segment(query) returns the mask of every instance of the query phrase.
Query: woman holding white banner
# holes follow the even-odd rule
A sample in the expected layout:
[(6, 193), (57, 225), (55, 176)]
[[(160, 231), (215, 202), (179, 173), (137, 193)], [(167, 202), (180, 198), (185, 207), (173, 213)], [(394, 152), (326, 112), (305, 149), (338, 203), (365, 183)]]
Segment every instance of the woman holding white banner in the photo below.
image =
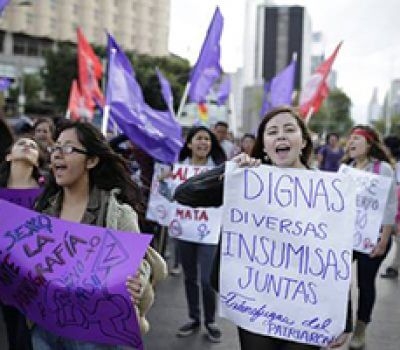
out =
[[(134, 232), (139, 232), (137, 211), (140, 211), (140, 192), (138, 186), (131, 180), (127, 165), (121, 157), (113, 152), (100, 132), (89, 123), (69, 122), (61, 128), (55, 144), (49, 148), (52, 173), (43, 194), (39, 199), (35, 209), (40, 212), (69, 221), (110, 228), (123, 231)], [(154, 299), (153, 287), (157, 281), (166, 277), (166, 265), (162, 258), (153, 250), (149, 248), (139, 267), (137, 274), (133, 277), (127, 277), (126, 284), (137, 312), (140, 329), (143, 334), (147, 331), (149, 326), (145, 316)], [(105, 345), (79, 341), (54, 334), (36, 324), (32, 332), (32, 339), (34, 350), (57, 349), (120, 349), (121, 347)]]
[[(244, 153), (232, 158), (240, 166), (257, 166), (262, 163), (283, 168), (309, 169), (309, 163), (313, 148), (310, 135), (304, 123), (295, 110), (289, 107), (282, 107), (273, 110), (266, 114), (259, 127), (251, 157)], [(200, 206), (222, 206), (223, 168), (219, 166), (219, 169), (194, 177), (176, 189), (175, 199), (185, 205)], [(240, 345), (242, 350), (256, 350), (260, 349), (277, 350), (303, 350), (320, 349), (316, 346), (291, 341), (253, 333), (238, 326)], [(345, 342), (351, 329), (351, 320), (348, 316), (345, 332), (330, 344), (331, 348), (338, 347)], [(214, 270), (212, 276), (212, 282), (216, 289), (219, 290), (219, 255), (215, 260)], [(213, 197), (204, 193), (212, 189)]]
[(396, 184), (393, 170), (390, 159), (377, 132), (371, 127), (364, 125), (357, 125), (351, 129), (350, 135), (347, 143), (345, 156), (343, 162), (348, 164), (357, 169), (378, 174), (389, 177), (393, 179), (385, 209), (381, 227), (380, 237), (370, 255), (355, 251), (353, 253), (353, 259), (357, 261), (357, 280), (359, 292), (359, 296), (357, 314), (357, 321), (353, 336), (350, 345), (354, 349), (361, 349), (365, 344), (365, 334), (366, 328), (371, 319), (372, 310), (375, 302), (376, 291), (375, 288), (375, 279), (380, 266), (387, 254), (389, 247), (389, 242), (395, 220), (397, 209), (397, 203)]
[[(17, 189), (28, 189), (39, 188), (43, 181), (39, 169), (39, 164), (41, 161), (39, 146), (36, 141), (28, 137), (20, 137), (10, 148), (5, 151), (5, 161), (0, 166), (0, 188)], [(15, 307), (3, 305), (3, 313), (8, 335), (9, 350), (25, 350), (32, 349), (29, 330), (26, 323), (25, 318)]]
[[(199, 330), (201, 325), (200, 304), (200, 293), (198, 281), (198, 266), (200, 266), (200, 277), (202, 294), (204, 317), (204, 324), (207, 331), (208, 338), (213, 342), (219, 342), (221, 337), (221, 332), (215, 321), (216, 299), (215, 292), (210, 283), (210, 276), (212, 268), (212, 264), (217, 247), (215, 244), (207, 244), (178, 240), (178, 249), (180, 256), (185, 279), (185, 287), (190, 321), (181, 327), (177, 333), (177, 337), (185, 337), (190, 335)], [(213, 133), (207, 127), (201, 126), (196, 126), (191, 129), (188, 134), (184, 145), (180, 153), (179, 160), (182, 164), (198, 166), (202, 166), (213, 167), (222, 163), (226, 160), (225, 154)]]

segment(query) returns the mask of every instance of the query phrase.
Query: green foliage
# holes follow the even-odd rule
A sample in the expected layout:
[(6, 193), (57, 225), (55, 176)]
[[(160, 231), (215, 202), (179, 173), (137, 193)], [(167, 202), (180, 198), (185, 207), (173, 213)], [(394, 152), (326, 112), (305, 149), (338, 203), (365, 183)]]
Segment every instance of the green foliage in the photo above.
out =
[[(33, 104), (38, 103), (40, 99), (39, 96), (40, 91), (43, 89), (43, 83), (40, 75), (36, 74), (24, 74), (23, 77), (23, 82), (24, 94), (26, 98), (26, 104)], [(18, 81), (18, 86), (10, 89), (10, 98), (16, 102), (20, 93), (20, 87)]]
[[(177, 109), (186, 84), (187, 83), (190, 70), (189, 61), (173, 55), (166, 57), (154, 57), (147, 55), (140, 55), (127, 52), (126, 54), (132, 63), (136, 74), (136, 77), (143, 90), (144, 97), (147, 103), (154, 108), (161, 109), (166, 109), (166, 105), (163, 101), (157, 76), (154, 67), (158, 67), (170, 82), (174, 98), (174, 108)], [(70, 45), (66, 44), (59, 44), (59, 51), (48, 51), (45, 57), (46, 64), (41, 73), (46, 90), (53, 98), (58, 110), (62, 111), (66, 109), (68, 102), (69, 92), (72, 80), (78, 77), (76, 49)], [(106, 48), (99, 46), (94, 46), (95, 53), (101, 58), (106, 58)]]
[(46, 51), (45, 58), (46, 63), (41, 72), (41, 75), (47, 92), (54, 100), (57, 110), (61, 111), (65, 111), (68, 103), (69, 93), (72, 81), (77, 77), (77, 60), (76, 51), (70, 44), (60, 44), (57, 51), (52, 50)]
[(174, 99), (174, 109), (177, 110), (179, 106), (180, 100), (183, 94), (185, 86), (188, 80), (190, 69), (189, 61), (176, 56), (153, 57), (148, 55), (134, 55), (132, 56), (133, 65), (136, 75), (137, 80), (142, 88), (145, 100), (151, 107), (162, 110), (166, 110), (166, 105), (162, 98), (160, 91), (160, 87), (155, 69), (157, 66), (170, 83)]
[[(400, 115), (395, 115), (391, 116), (391, 123), (390, 128), (388, 132), (388, 134), (394, 134), (398, 136), (400, 136)], [(386, 121), (384, 117), (382, 117), (373, 123), (374, 126), (379, 132), (382, 136), (385, 136), (386, 132)]]
[(320, 134), (332, 132), (336, 132), (341, 135), (346, 134), (354, 124), (354, 123), (350, 116), (351, 102), (350, 98), (340, 89), (336, 89), (331, 91), (318, 112), (314, 115), (312, 117), (309, 124), (309, 128), (313, 131)]

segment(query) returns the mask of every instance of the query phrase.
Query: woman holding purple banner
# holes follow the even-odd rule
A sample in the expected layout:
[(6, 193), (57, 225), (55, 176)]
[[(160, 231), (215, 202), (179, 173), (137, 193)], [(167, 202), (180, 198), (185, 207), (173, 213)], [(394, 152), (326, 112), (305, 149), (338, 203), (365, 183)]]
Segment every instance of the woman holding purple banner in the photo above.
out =
[(369, 255), (364, 253), (353, 251), (353, 258), (357, 263), (357, 281), (359, 292), (356, 326), (350, 344), (351, 349), (360, 349), (364, 347), (365, 343), (365, 336), (366, 328), (370, 321), (376, 295), (375, 283), (375, 279), (379, 269), (388, 252), (390, 245), (390, 236), (393, 231), (397, 209), (397, 202), (396, 183), (394, 173), (389, 154), (386, 151), (378, 133), (371, 127), (364, 125), (357, 125), (351, 129), (346, 148), (346, 155), (342, 161), (357, 169), (378, 174), (392, 178), (392, 182), (387, 202), (384, 213), (379, 240)]
[[(262, 163), (282, 168), (288, 168), (309, 169), (309, 163), (313, 148), (310, 135), (303, 121), (295, 110), (289, 107), (281, 107), (267, 113), (259, 126), (254, 147), (251, 156), (242, 153), (232, 159), (240, 166), (257, 166)], [(223, 175), (224, 171), (223, 166), (191, 178), (176, 189), (174, 198), (182, 204), (193, 206), (219, 206), (223, 204)], [(261, 349), (276, 350), (303, 350), (320, 349), (316, 346), (291, 341), (253, 333), (243, 328), (238, 327), (240, 346), (242, 350), (257, 350)], [(339, 337), (330, 344), (330, 348), (339, 347), (345, 342), (351, 329), (351, 308), (349, 303), (348, 307), (346, 329)], [(214, 262), (214, 269), (212, 275), (212, 284), (219, 291), (219, 278), (220, 248)], [(213, 197), (206, 193), (212, 191)]]
[[(125, 161), (111, 149), (99, 130), (87, 123), (74, 122), (65, 124), (59, 132), (56, 143), (50, 147), (52, 173), (44, 192), (37, 202), (35, 210), (64, 220), (132, 232), (139, 232), (137, 212), (141, 212), (141, 201), (139, 188), (130, 178), (129, 170)], [(142, 333), (146, 332), (149, 327), (145, 314), (153, 302), (154, 296), (153, 285), (166, 276), (166, 265), (162, 258), (154, 251), (149, 248), (135, 276), (127, 277), (126, 286), (131, 295), (135, 310), (138, 315), (139, 325)], [(33, 328), (32, 337), (34, 350), (59, 349), (119, 349), (119, 347), (79, 341), (54, 334), (37, 325)]]
[[(41, 176), (39, 170), (40, 155), (39, 146), (34, 140), (27, 137), (21, 137), (5, 152), (5, 161), (0, 164), (0, 188), (17, 189), (26, 189), (39, 188), (41, 180)], [(3, 305), (3, 314), (7, 330), (9, 350), (16, 350), (31, 349), (30, 333), (27, 327), (25, 317), (14, 307)]]

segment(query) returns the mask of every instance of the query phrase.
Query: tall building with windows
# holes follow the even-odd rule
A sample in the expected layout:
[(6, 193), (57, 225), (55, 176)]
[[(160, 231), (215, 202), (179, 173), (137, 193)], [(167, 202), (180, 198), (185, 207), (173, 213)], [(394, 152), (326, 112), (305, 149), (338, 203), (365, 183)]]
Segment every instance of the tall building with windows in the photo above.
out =
[(295, 81), (295, 89), (300, 90), (305, 84), (311, 73), (311, 42), (312, 38), (311, 21), (305, 7), (297, 6), (275, 6), (271, 0), (247, 0), (244, 45), (243, 89), (242, 122), (242, 128), (243, 132), (254, 130), (260, 119), (259, 113), (263, 92), (262, 88), (263, 82), (271, 80), (276, 74), (287, 66), (291, 61), (294, 53), (297, 53), (297, 65)]
[(160, 56), (168, 54), (168, 45), (170, 0), (33, 0), (27, 1), (11, 0), (0, 18), (0, 76), (17, 77), (23, 72), (27, 73), (35, 71), (44, 63), (42, 57), (43, 52), (57, 42), (67, 42), (76, 43), (76, 28), (80, 26), (89, 42), (105, 46), (106, 42), (105, 29), (113, 34), (117, 40), (125, 50)]

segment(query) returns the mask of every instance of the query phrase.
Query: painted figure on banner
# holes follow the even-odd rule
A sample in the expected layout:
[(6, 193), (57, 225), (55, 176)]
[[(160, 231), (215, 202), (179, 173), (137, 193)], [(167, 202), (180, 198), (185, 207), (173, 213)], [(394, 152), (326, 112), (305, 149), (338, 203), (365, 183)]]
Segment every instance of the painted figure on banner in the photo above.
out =
[[(100, 132), (90, 124), (77, 122), (67, 122), (61, 129), (56, 138), (56, 142), (50, 150), (52, 173), (42, 195), (39, 199), (35, 207), (38, 212), (59, 218), (65, 221), (110, 228), (122, 231), (140, 232), (137, 219), (141, 206), (140, 192), (137, 185), (131, 181), (127, 163), (119, 156), (113, 152)], [(125, 276), (128, 293), (134, 301), (134, 309), (138, 315), (140, 329), (143, 334), (150, 328), (145, 316), (154, 299), (153, 285), (166, 276), (166, 266), (162, 258), (153, 250), (149, 248), (146, 253), (145, 258), (140, 262), (137, 275)], [(65, 336), (48, 331), (43, 325), (35, 325), (32, 335), (34, 349), (41, 349), (45, 346), (51, 346), (56, 343), (74, 344), (79, 348), (85, 348), (87, 336), (76, 339), (70, 334)], [(53, 257), (44, 259), (43, 271), (53, 270), (54, 261), (60, 260)], [(100, 342), (112, 344), (124, 344), (120, 340), (102, 340)], [(111, 240), (110, 247), (123, 247), (122, 243), (117, 244), (115, 240)], [(47, 238), (42, 238), (37, 242), (39, 247), (47, 242)], [(108, 345), (94, 344), (96, 349), (108, 348)], [(80, 244), (79, 238), (73, 238), (74, 245)], [(68, 253), (72, 247), (65, 247)], [(134, 345), (134, 337), (129, 345)], [(57, 249), (53, 254), (58, 257)]]

